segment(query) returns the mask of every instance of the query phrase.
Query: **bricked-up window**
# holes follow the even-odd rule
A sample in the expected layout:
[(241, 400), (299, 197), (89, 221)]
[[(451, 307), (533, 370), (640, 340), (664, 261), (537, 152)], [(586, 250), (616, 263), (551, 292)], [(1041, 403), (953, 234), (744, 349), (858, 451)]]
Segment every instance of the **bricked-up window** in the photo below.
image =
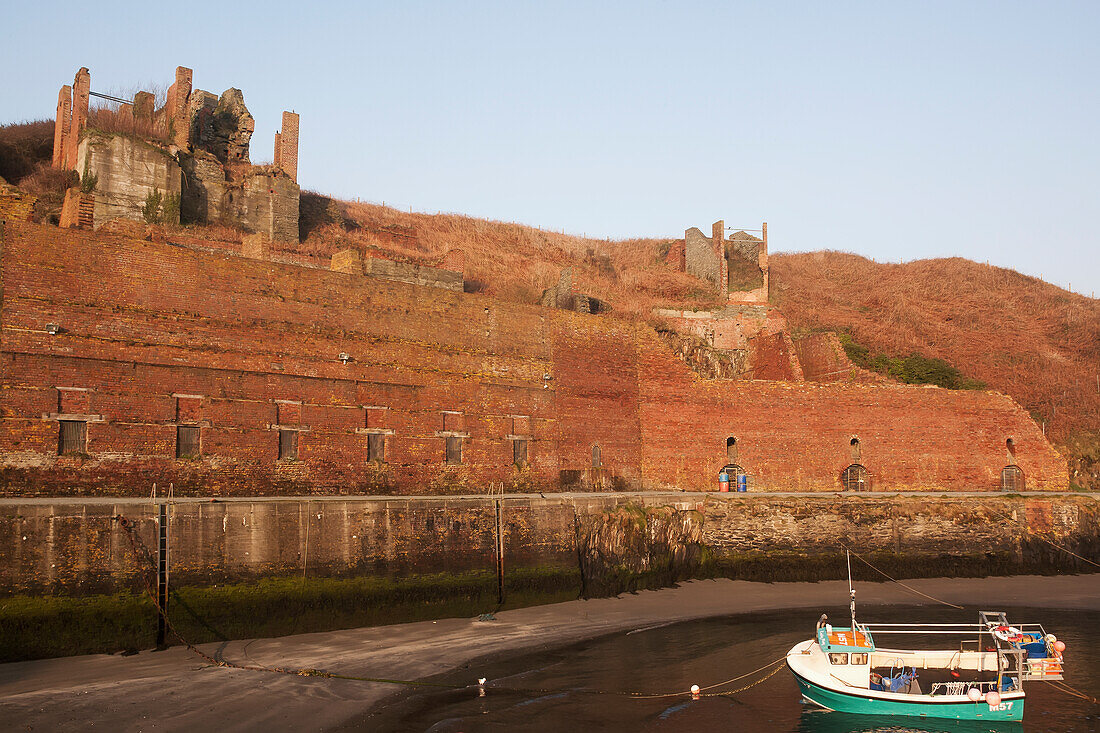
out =
[(1023, 491), (1025, 488), (1025, 478), (1022, 469), (1016, 465), (1008, 465), (1002, 469), (1001, 476), (1001, 489), (1004, 491)]
[(387, 427), (386, 423), (387, 411), (385, 408), (377, 407), (367, 407), (365, 410), (365, 422), (364, 427), (370, 429), (382, 429)]
[(176, 448), (176, 457), (180, 459), (192, 459), (200, 457), (200, 427), (195, 425), (177, 425)]
[(446, 449), (445, 462), (450, 465), (458, 465), (462, 463), (462, 437), (450, 436), (446, 438)]
[(852, 437), (850, 441), (850, 456), (853, 464), (858, 464), (862, 461), (861, 450), (861, 443), (859, 437)]
[(592, 468), (600, 468), (602, 465), (602, 458), (600, 446), (596, 444), (592, 446), (591, 453)]
[(521, 469), (527, 467), (528, 457), (528, 441), (525, 439), (515, 439), (513, 442), (513, 461), (514, 465)]
[(732, 464), (738, 462), (738, 450), (736, 437), (731, 436), (727, 438), (726, 445), (727, 461)]
[(442, 413), (443, 423), (443, 431), (448, 432), (462, 432), (464, 429), (464, 415), (459, 412), (448, 411)]
[(81, 454), (86, 452), (87, 423), (83, 421), (71, 420), (59, 420), (59, 432), (58, 455), (66, 455)]
[(385, 435), (373, 433), (368, 435), (367, 444), (368, 461), (375, 462), (385, 462)]
[(852, 464), (846, 468), (842, 474), (841, 479), (844, 490), (851, 491), (866, 491), (870, 489), (870, 483), (867, 470), (864, 466), (857, 464)]
[(295, 430), (279, 430), (279, 460), (297, 460), (298, 456), (298, 443), (299, 431)]

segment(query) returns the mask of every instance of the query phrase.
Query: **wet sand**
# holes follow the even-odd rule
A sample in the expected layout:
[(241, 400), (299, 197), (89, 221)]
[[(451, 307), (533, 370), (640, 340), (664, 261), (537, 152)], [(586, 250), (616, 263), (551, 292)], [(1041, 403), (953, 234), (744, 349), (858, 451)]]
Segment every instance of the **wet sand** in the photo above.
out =
[[(362, 715), (376, 703), (405, 688), (387, 684), (214, 667), (181, 646), (160, 652), (143, 652), (134, 656), (94, 655), (0, 665), (0, 720), (6, 730), (254, 730), (325, 730)], [(412, 680), (448, 671), (490, 655), (561, 646), (610, 633), (672, 622), (762, 610), (839, 606), (847, 603), (847, 584), (841, 581), (766, 584), (727, 580), (690, 581), (676, 588), (500, 612), (496, 621), (451, 619), (254, 640), (201, 645), (205, 653), (239, 664), (318, 669), (345, 675)], [(959, 612), (961, 621), (971, 621), (978, 609), (1005, 605), (1100, 610), (1100, 574), (1073, 576), (905, 580), (915, 590), (967, 608)], [(895, 584), (859, 583), (858, 596), (860, 604), (933, 604)], [(471, 684), (480, 675), (470, 667)]]

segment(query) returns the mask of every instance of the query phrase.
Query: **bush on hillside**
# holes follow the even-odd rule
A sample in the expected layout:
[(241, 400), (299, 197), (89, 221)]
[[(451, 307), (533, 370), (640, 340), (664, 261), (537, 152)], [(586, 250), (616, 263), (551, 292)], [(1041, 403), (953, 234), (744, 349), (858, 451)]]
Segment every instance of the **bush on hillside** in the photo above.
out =
[(898, 357), (880, 353), (873, 353), (868, 347), (854, 342), (849, 334), (840, 334), (840, 340), (850, 360), (857, 366), (886, 375), (901, 382), (911, 384), (930, 384), (954, 390), (986, 390), (986, 384), (979, 380), (968, 377), (946, 361), (914, 354), (904, 357)]
[(75, 171), (54, 169), (49, 161), (39, 162), (34, 172), (21, 180), (19, 186), (23, 191), (38, 197), (33, 214), (34, 221), (58, 224), (66, 190), (79, 184), (80, 180)]
[(43, 161), (48, 164), (52, 161), (54, 128), (54, 122), (50, 120), (39, 120), (0, 126), (0, 177), (14, 185), (18, 185), (28, 176), (35, 172)]

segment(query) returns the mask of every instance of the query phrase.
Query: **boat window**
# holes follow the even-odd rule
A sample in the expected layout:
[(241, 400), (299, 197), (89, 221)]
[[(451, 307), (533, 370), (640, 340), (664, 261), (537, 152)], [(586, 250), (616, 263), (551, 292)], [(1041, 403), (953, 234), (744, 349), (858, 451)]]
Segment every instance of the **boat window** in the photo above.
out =
[(867, 664), (868, 660), (868, 655), (865, 653), (853, 653), (851, 656), (851, 663), (854, 665), (862, 665)]
[(844, 665), (848, 664), (848, 653), (829, 653), (829, 660), (831, 664), (836, 665)]

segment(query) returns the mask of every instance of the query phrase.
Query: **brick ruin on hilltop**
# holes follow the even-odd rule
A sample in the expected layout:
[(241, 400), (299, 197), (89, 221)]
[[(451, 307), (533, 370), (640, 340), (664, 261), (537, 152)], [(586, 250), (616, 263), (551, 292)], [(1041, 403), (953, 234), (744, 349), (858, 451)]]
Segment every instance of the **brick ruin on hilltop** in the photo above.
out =
[(759, 237), (737, 229), (727, 239), (725, 221), (719, 220), (712, 225), (712, 236), (708, 238), (696, 227), (686, 230), (684, 239), (671, 243), (665, 262), (675, 270), (688, 273), (709, 282), (719, 295), (720, 306), (713, 311), (688, 311), (654, 309), (653, 314), (670, 326), (660, 331), (680, 358), (704, 375), (736, 378), (799, 381), (880, 381), (851, 364), (831, 334), (817, 334), (795, 341), (788, 332), (785, 318), (769, 301), (768, 243), (767, 222), (762, 223)]
[(281, 129), (275, 136), (274, 163), (260, 167), (250, 162), (250, 141), (256, 125), (240, 90), (231, 88), (219, 96), (193, 87), (191, 69), (179, 66), (163, 107), (156, 110), (152, 93), (139, 91), (132, 100), (120, 100), (111, 129), (96, 129), (90, 110), (90, 96), (102, 96), (92, 91), (89, 69), (81, 67), (72, 84), (60, 88), (55, 125), (53, 164), (56, 168), (74, 170), (81, 176), (81, 185), (67, 192), (60, 221), (64, 227), (97, 228), (117, 219), (164, 223), (228, 223), (265, 236), (272, 241), (297, 242), (300, 190), (297, 183), (299, 118), (295, 112), (283, 112)]
[(667, 263), (675, 269), (708, 280), (730, 304), (767, 304), (769, 295), (768, 252), (767, 222), (761, 224), (761, 237), (756, 237), (743, 230), (736, 230), (728, 239), (725, 235), (727, 229), (723, 220), (718, 220), (712, 226), (712, 235), (709, 239), (696, 226), (685, 230), (685, 240), (674, 242), (666, 258)]

